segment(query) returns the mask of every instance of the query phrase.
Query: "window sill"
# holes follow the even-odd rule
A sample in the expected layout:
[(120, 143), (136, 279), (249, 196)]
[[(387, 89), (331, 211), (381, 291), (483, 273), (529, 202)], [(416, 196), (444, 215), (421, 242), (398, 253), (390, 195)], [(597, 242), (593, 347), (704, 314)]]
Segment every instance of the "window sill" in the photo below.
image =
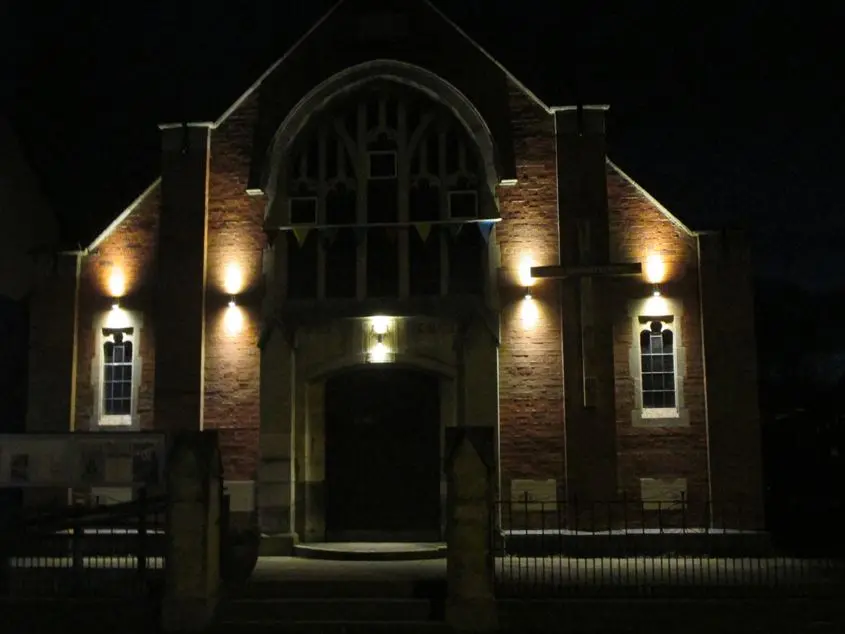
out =
[(633, 427), (685, 427), (689, 426), (689, 411), (683, 408), (646, 408), (633, 410), (631, 416)]
[(680, 413), (678, 408), (642, 408), (642, 419), (676, 419), (680, 417)]
[(98, 422), (98, 427), (103, 428), (131, 428), (133, 425), (132, 415), (113, 415), (111, 416), (102, 416)]

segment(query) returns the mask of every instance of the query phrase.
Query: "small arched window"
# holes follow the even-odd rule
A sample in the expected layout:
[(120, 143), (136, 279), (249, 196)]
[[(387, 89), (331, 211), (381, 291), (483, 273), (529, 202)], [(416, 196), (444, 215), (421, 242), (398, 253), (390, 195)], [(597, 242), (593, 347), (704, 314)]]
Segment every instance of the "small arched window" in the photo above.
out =
[(104, 417), (130, 417), (133, 412), (133, 398), (134, 330), (130, 328), (124, 329), (103, 329), (103, 344), (102, 413)]
[(675, 337), (673, 332), (663, 321), (655, 320), (648, 323), (647, 328), (640, 331), (640, 348), (642, 391), (642, 404), (644, 409), (654, 409), (673, 408), (677, 407), (677, 396), (675, 354)]

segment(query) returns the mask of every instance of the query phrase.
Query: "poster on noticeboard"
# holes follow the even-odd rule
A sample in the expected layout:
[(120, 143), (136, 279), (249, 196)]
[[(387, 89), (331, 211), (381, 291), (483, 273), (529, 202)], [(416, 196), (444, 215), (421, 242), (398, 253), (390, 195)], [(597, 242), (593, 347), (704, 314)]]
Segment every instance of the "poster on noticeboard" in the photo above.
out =
[(145, 433), (131, 434), (70, 433), (42, 435), (0, 435), (0, 487), (11, 488), (34, 487), (98, 487), (154, 485), (162, 482), (166, 447), (164, 435)]

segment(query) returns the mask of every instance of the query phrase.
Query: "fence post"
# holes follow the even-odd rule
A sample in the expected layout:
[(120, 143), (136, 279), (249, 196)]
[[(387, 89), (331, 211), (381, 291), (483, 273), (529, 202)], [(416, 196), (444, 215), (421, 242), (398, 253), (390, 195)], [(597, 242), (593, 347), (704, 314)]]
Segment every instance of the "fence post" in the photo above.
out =
[(0, 517), (0, 596), (4, 596), (11, 592), (11, 564), (12, 550), (11, 546), (12, 542), (11, 528), (12, 522), (10, 518), (6, 518)]
[(80, 518), (77, 516), (72, 520), (71, 544), (73, 577), (74, 581), (73, 586), (74, 591), (78, 590), (81, 586), (81, 582), (84, 577), (84, 556), (82, 544), (84, 535), (82, 526), (80, 522)]
[(140, 582), (142, 583), (146, 580), (148, 545), (147, 533), (148, 511), (148, 500), (146, 487), (142, 486), (138, 493), (138, 543), (136, 557), (137, 569)]

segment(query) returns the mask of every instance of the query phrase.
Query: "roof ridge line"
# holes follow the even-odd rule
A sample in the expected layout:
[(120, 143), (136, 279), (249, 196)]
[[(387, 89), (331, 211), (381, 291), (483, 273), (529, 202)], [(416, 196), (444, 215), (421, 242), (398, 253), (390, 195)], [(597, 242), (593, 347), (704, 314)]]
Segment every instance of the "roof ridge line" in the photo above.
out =
[[(292, 55), (295, 50), (305, 41), (348, 0), (339, 0), (318, 20), (275, 62), (268, 67), (266, 71), (235, 100), (230, 107), (225, 110), (222, 115), (209, 125), (210, 129), (215, 129), (224, 124), (229, 117), (246, 101), (281, 64)], [(483, 55), (502, 71), (510, 80), (532, 100), (549, 114), (553, 114), (553, 109), (540, 99), (538, 95), (531, 90), (500, 62), (469, 35), (449, 17), (429, 0), (420, 0), (430, 9), (464, 38)]]

